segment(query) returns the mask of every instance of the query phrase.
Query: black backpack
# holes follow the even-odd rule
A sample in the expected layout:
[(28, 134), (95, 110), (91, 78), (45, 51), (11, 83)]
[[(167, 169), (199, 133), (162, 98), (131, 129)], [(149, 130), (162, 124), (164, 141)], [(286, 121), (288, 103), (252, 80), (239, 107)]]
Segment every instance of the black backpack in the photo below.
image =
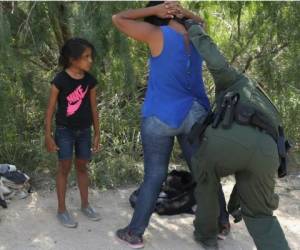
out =
[[(182, 171), (172, 170), (168, 175), (162, 187), (155, 206), (155, 212), (161, 215), (174, 215), (184, 213), (195, 214), (192, 208), (196, 203), (194, 196), (194, 192), (195, 184), (190, 173), (186, 171)], [(134, 209), (139, 192), (139, 188), (130, 195), (129, 202)]]

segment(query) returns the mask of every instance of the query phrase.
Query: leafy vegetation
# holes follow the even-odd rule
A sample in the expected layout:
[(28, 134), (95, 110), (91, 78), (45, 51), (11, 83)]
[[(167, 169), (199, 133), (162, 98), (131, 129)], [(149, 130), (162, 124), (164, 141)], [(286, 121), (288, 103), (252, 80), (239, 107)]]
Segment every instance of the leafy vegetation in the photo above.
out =
[[(93, 43), (97, 52), (93, 73), (99, 81), (98, 107), (100, 114), (102, 152), (95, 156), (91, 164), (91, 175), (93, 182), (102, 187), (113, 187), (117, 185), (139, 181), (143, 171), (136, 162), (142, 162), (142, 154), (139, 127), (140, 109), (145, 91), (147, 79), (147, 64), (148, 50), (144, 45), (128, 39), (114, 28), (111, 22), (112, 14), (124, 9), (144, 6), (145, 2), (0, 2), (0, 54), (1, 58), (0, 69), (0, 163), (8, 162), (15, 164), (26, 171), (39, 173), (48, 169), (53, 174), (56, 168), (56, 156), (47, 153), (44, 148), (43, 135), (44, 113), (46, 109), (50, 81), (59, 70), (57, 63), (59, 49), (65, 40), (73, 36), (84, 37)], [(185, 1), (184, 6), (204, 16), (207, 23), (208, 31), (232, 64), (239, 69), (258, 81), (268, 93), (282, 114), (288, 136), (294, 142), (295, 150), (299, 152), (300, 130), (299, 122), (300, 112), (300, 2), (193, 2)], [(213, 82), (204, 67), (206, 84), (209, 97), (213, 98)], [(178, 145), (172, 157), (173, 162), (180, 161)]]

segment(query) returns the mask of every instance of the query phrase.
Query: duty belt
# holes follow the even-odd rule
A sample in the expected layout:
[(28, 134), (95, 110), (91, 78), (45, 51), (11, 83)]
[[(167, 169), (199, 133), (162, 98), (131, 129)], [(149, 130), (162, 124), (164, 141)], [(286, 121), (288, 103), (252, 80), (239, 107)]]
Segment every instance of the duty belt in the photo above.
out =
[(212, 128), (218, 128), (218, 127), (222, 121), (222, 128), (229, 129), (234, 121), (238, 124), (247, 126), (251, 126), (259, 128), (272, 137), (277, 145), (280, 161), (280, 165), (278, 169), (278, 175), (280, 178), (285, 176), (287, 174), (286, 163), (287, 152), (291, 147), (288, 141), (285, 140), (284, 132), (282, 126), (275, 127), (271, 124), (265, 114), (258, 110), (253, 107), (243, 104), (239, 102), (239, 94), (232, 92), (227, 92), (224, 96), (222, 100), (221, 104), (219, 104), (215, 112), (211, 112), (204, 118), (203, 118), (194, 125), (189, 136), (189, 140), (192, 144), (196, 138), (201, 140), (202, 136), (209, 125), (212, 124)]

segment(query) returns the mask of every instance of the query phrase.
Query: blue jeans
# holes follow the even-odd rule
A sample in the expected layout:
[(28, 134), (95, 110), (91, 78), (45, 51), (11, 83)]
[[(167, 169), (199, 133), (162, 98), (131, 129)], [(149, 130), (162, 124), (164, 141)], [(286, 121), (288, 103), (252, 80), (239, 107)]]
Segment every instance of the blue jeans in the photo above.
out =
[[(178, 128), (172, 128), (167, 125), (154, 116), (143, 118), (141, 134), (144, 156), (144, 180), (140, 187), (139, 193), (132, 219), (128, 227), (131, 232), (137, 235), (142, 235), (149, 223), (151, 215), (154, 210), (157, 198), (161, 188), (162, 184), (166, 178), (168, 170), (169, 159), (172, 151), (175, 137), (176, 136), (182, 150), (185, 159), (190, 169), (191, 169), (191, 157), (196, 148), (187, 141), (187, 136), (191, 128), (200, 117), (206, 114), (206, 110), (201, 105), (196, 102), (194, 102), (190, 111), (180, 127)], [(220, 222), (228, 221), (228, 214), (226, 210), (226, 205), (221, 185), (220, 186), (220, 210), (222, 208)]]

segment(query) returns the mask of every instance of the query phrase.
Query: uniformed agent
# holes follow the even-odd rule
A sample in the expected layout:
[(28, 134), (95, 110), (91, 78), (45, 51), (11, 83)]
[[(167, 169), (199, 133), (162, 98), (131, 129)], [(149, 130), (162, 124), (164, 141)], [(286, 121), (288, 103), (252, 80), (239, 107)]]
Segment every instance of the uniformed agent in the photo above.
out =
[[(205, 32), (199, 25), (187, 20), (186, 26), (191, 41), (206, 63), (209, 70), (213, 77), (216, 91), (216, 106), (214, 114), (210, 114), (206, 120), (199, 122), (207, 126), (200, 138), (200, 145), (193, 157), (192, 162), (193, 173), (197, 184), (195, 192), (197, 203), (196, 217), (194, 223), (195, 229), (194, 233), (195, 239), (207, 248), (217, 249), (218, 217), (219, 210), (218, 195), (218, 186), (221, 177), (234, 174), (236, 179), (236, 195), (240, 204), (242, 216), (249, 232), (259, 250), (284, 250), (289, 249), (285, 236), (277, 219), (272, 213), (278, 206), (278, 196), (274, 193), (275, 179), (279, 164), (284, 158), (280, 153), (280, 144), (285, 142), (282, 138), (283, 133), (279, 113), (261, 89), (259, 85), (243, 74), (238, 72), (230, 66), (210, 37)], [(284, 175), (281, 168), (279, 174)]]

